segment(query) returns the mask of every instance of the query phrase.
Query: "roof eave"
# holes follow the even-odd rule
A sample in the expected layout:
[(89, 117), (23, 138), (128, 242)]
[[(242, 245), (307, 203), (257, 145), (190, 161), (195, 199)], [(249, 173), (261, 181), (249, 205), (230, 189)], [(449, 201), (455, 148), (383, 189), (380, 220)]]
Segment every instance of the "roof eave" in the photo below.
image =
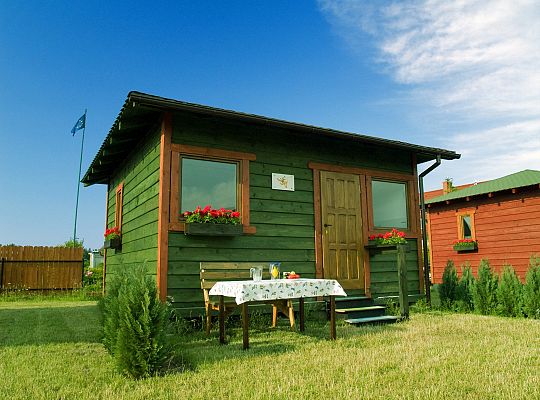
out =
[[(365, 135), (314, 126), (229, 110), (217, 108), (160, 97), (139, 92), (133, 91), (128, 94), (127, 98), (109, 132), (81, 181), (86, 187), (95, 184), (107, 183), (109, 179), (105, 180), (100, 176), (94, 175), (93, 169), (105, 155), (105, 150), (109, 148), (112, 140), (122, 129), (123, 118), (126, 113), (139, 107), (153, 111), (157, 114), (168, 111), (172, 112), (180, 111), (209, 116), (287, 129), (308, 134), (314, 134), (346, 140), (352, 140), (374, 145), (409, 151), (417, 155), (418, 164), (435, 159), (439, 156), (446, 160), (460, 159), (460, 154), (448, 150), (417, 145), (399, 141), (374, 137)], [(137, 132), (132, 141), (140, 140), (141, 133)], [(127, 152), (119, 151), (119, 157), (124, 156)], [(149, 126), (155, 123), (151, 122), (143, 125)]]
[(261, 116), (260, 115), (250, 114), (175, 100), (163, 98), (139, 92), (130, 92), (128, 96), (128, 101), (145, 106), (153, 106), (160, 110), (177, 111), (184, 111), (236, 120), (248, 121), (259, 124), (278, 127), (311, 133), (321, 134), (325, 136), (335, 137), (343, 139), (349, 139), (406, 150), (413, 151), (418, 155), (426, 157), (425, 161), (430, 161), (440, 155), (442, 159), (449, 160), (459, 159), (461, 155), (453, 151), (438, 148), (434, 148), (388, 139), (374, 137), (355, 133), (320, 127)]

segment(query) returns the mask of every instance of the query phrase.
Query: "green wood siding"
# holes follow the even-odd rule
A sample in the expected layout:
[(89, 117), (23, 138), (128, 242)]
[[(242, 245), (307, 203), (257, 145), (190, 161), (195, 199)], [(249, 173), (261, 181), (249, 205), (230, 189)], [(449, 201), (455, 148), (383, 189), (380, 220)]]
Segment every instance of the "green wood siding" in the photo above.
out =
[[(390, 249), (385, 249), (370, 254), (371, 282), (371, 289), (373, 297), (397, 295), (399, 283), (397, 269), (397, 251)], [(409, 250), (406, 254), (407, 279), (409, 294), (420, 294), (420, 289), (418, 263), (417, 242), (414, 240), (409, 240)]]
[(119, 183), (124, 182), (123, 194), (122, 237), (122, 250), (116, 250), (108, 249), (106, 262), (107, 280), (111, 278), (118, 268), (128, 268), (145, 263), (148, 274), (156, 275), (157, 255), (158, 209), (160, 165), (160, 139), (159, 132), (155, 132), (146, 136), (110, 181), (108, 195), (108, 227), (114, 226), (116, 201), (116, 189)]
[[(197, 119), (186, 115), (176, 115), (173, 124), (173, 143), (255, 153), (256, 161), (250, 161), (250, 190), (251, 224), (257, 228), (257, 234), (230, 238), (188, 237), (182, 233), (170, 232), (169, 239), (168, 295), (173, 297), (175, 306), (187, 313), (200, 313), (204, 305), (199, 280), (199, 261), (269, 262), (282, 261), (282, 270), (294, 270), (304, 277), (315, 277), (315, 267), (313, 181), (312, 170), (307, 167), (309, 161), (366, 168), (411, 174), (411, 153), (386, 150), (381, 148), (343, 141), (338, 142), (327, 138), (314, 137), (308, 139), (281, 129), (270, 129), (266, 127), (228, 122)], [(371, 283), (381, 295), (388, 294), (397, 278), (388, 273), (396, 265), (377, 257)], [(271, 190), (271, 173), (293, 174), (295, 178), (295, 192)], [(416, 260), (415, 252), (411, 252), (408, 261), (411, 266), (410, 280), (418, 292), (418, 271)]]

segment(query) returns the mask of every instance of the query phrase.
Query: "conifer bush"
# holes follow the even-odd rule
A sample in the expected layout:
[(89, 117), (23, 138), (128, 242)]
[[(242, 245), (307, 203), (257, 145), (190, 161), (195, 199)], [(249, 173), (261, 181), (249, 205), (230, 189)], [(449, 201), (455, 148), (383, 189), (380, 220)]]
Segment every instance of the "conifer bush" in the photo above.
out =
[(492, 314), (495, 312), (497, 305), (497, 299), (496, 295), (498, 284), (498, 279), (497, 275), (493, 273), (489, 261), (486, 259), (482, 259), (478, 269), (478, 278), (474, 283), (472, 292), (473, 296), (474, 309), (481, 314), (486, 315)]
[(118, 295), (120, 287), (127, 284), (128, 274), (123, 270), (114, 275), (107, 283), (106, 295), (100, 299), (98, 303), (101, 313), (103, 329), (103, 341), (104, 345), (111, 355), (113, 353), (115, 348), (119, 322), (120, 318), (118, 314)]
[(108, 285), (106, 295), (102, 303), (104, 335), (104, 344), (112, 355), (120, 371), (135, 379), (156, 375), (161, 370), (169, 354), (165, 336), (168, 320), (167, 306), (160, 302), (156, 285), (152, 278), (146, 275), (145, 267), (137, 267), (135, 268), (125, 268), (115, 276)]
[(461, 276), (458, 282), (456, 290), (456, 300), (458, 308), (463, 311), (472, 311), (474, 307), (473, 303), (472, 292), (475, 279), (470, 265), (467, 263), (461, 266)]
[(536, 256), (532, 256), (529, 265), (529, 269), (526, 275), (526, 280), (523, 289), (523, 296), (524, 310), (528, 317), (540, 319), (540, 257)]
[(498, 314), (505, 316), (514, 317), (518, 316), (522, 314), (522, 285), (515, 272), (514, 268), (510, 265), (505, 265), (501, 276), (496, 295), (498, 304), (497, 309)]
[(454, 264), (452, 260), (448, 260), (443, 273), (442, 279), (442, 283), (438, 287), (439, 297), (442, 308), (451, 309), (456, 299), (456, 290), (458, 283), (457, 273)]

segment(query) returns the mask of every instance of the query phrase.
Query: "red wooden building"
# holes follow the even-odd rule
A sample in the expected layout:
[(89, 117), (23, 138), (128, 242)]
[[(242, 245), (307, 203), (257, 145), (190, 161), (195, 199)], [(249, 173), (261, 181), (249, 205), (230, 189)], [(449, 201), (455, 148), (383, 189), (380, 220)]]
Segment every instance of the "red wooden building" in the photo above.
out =
[[(512, 265), (520, 278), (524, 280), (531, 255), (535, 254), (540, 255), (540, 171), (526, 170), (494, 180), (452, 188), (448, 182), (443, 182), (443, 190), (425, 192), (427, 219), (427, 230), (430, 247), (430, 260), (432, 283), (441, 283), (443, 272), (448, 260), (453, 260), (459, 273), (461, 265), (467, 262), (472, 266), (475, 276), (481, 259), (487, 258), (494, 269), (499, 273), (506, 264)], [(454, 242), (461, 239), (471, 239), (477, 243), (475, 250), (454, 250)]]

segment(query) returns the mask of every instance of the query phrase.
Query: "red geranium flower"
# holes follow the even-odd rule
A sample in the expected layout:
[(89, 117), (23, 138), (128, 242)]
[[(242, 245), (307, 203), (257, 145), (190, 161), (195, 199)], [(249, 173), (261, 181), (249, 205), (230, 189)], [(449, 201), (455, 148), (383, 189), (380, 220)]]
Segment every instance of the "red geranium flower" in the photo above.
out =
[(241, 224), (240, 216), (240, 212), (231, 210), (227, 210), (223, 208), (217, 209), (212, 209), (211, 205), (206, 205), (203, 210), (199, 205), (193, 212), (187, 211), (183, 212), (182, 214), (185, 219), (186, 223), (204, 223), (227, 224)]
[(398, 231), (395, 227), (391, 231), (384, 233), (380, 233), (376, 235), (371, 235), (367, 238), (371, 241), (373, 241), (377, 244), (383, 244), (381, 245), (390, 244), (406, 244), (405, 233), (401, 231)]

